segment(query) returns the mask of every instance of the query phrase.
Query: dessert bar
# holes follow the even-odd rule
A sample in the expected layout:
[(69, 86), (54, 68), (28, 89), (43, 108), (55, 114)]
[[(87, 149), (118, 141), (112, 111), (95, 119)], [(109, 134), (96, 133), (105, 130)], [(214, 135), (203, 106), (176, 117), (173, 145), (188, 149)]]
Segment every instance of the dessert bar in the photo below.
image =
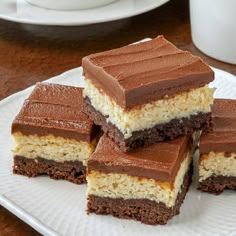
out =
[(65, 179), (78, 184), (86, 182), (86, 164), (87, 160), (94, 150), (98, 139), (98, 129), (88, 117), (87, 115), (82, 112), (82, 89), (80, 88), (60, 85), (47, 83), (38, 83), (29, 98), (25, 101), (21, 110), (13, 122), (12, 127), (12, 134), (14, 141), (13, 151), (14, 157), (14, 164), (13, 169), (14, 173), (34, 177), (43, 174), (48, 174), (51, 178), (58, 179)]
[(126, 151), (150, 144), (165, 140), (173, 139), (181, 135), (191, 134), (197, 130), (208, 130), (211, 126), (211, 104), (213, 104), (213, 90), (206, 85), (214, 79), (214, 73), (211, 68), (207, 65), (198, 57), (192, 55), (188, 52), (178, 49), (172, 44), (166, 40), (162, 35), (152, 40), (104, 52), (90, 55), (82, 59), (82, 63), (85, 79), (85, 88), (83, 92), (84, 100), (84, 110), (95, 123), (101, 126), (104, 132), (116, 142), (123, 151)]
[(200, 139), (200, 148), (199, 171), (199, 189), (205, 192), (213, 193), (218, 194), (222, 193), (224, 189), (231, 189), (236, 190), (236, 100), (220, 99), (216, 99), (214, 103), (212, 114), (213, 118), (213, 132), (206, 134), (202, 135)]
[(143, 148), (130, 151), (126, 153), (122, 152), (114, 141), (104, 134), (99, 142), (95, 151), (89, 159), (87, 165), (87, 181), (88, 185), (87, 192), (87, 212), (105, 215), (110, 214), (116, 217), (136, 220), (146, 224), (164, 224), (175, 215), (179, 214), (181, 204), (183, 203), (185, 196), (191, 183), (192, 173), (192, 155), (191, 142), (189, 138), (185, 136), (173, 140), (150, 145)]

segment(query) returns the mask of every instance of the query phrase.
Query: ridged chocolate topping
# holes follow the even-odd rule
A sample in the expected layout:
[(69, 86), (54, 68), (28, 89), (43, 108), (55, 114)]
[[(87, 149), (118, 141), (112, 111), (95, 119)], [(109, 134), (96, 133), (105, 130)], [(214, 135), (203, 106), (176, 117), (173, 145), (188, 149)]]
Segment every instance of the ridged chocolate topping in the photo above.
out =
[(152, 40), (104, 52), (90, 55), (82, 59), (82, 64), (85, 77), (91, 80), (93, 84), (105, 93), (114, 99), (117, 104), (126, 109), (165, 97), (166, 95), (171, 96), (188, 90), (206, 85), (214, 79), (214, 72), (198, 57), (193, 56), (188, 52), (178, 49), (172, 44), (166, 40), (162, 35)]
[(131, 176), (135, 176), (149, 178), (159, 181), (173, 182), (181, 164), (183, 160), (186, 156), (186, 152), (189, 151), (189, 137), (181, 137), (171, 141), (158, 143), (156, 144), (150, 145), (140, 149), (137, 149), (127, 153), (123, 153), (118, 147), (114, 141), (113, 141), (105, 135), (103, 135), (99, 142), (95, 152), (91, 156), (87, 163), (88, 172), (93, 170), (100, 171), (106, 173), (114, 173), (127, 174)]
[(37, 135), (42, 136), (51, 134), (57, 136), (61, 136), (61, 137), (89, 142), (92, 140), (95, 130), (95, 126), (88, 116), (82, 112), (82, 105), (83, 101), (82, 96), (82, 88), (54, 84), (42, 83), (38, 83), (30, 96), (25, 102), (20, 112), (13, 122), (12, 127), (12, 133), (19, 132), (25, 135)]
[(236, 100), (224, 99), (215, 99), (214, 104), (212, 109), (213, 127), (213, 132), (202, 135), (200, 141), (200, 153), (202, 154), (212, 152), (210, 151), (217, 152), (236, 152)]

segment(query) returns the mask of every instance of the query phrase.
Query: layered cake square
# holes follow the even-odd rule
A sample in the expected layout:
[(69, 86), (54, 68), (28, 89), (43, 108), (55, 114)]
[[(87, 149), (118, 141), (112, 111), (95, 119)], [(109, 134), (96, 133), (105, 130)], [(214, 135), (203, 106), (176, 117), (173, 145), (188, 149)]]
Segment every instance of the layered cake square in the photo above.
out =
[(38, 83), (29, 98), (25, 101), (21, 110), (12, 123), (12, 134), (14, 141), (13, 151), (14, 159), (13, 173), (34, 177), (45, 173), (54, 179), (64, 179), (78, 184), (86, 182), (86, 164), (87, 160), (93, 152), (96, 146), (98, 139), (98, 129), (88, 117), (87, 115), (82, 112), (82, 88), (46, 83)]
[(200, 139), (200, 147), (199, 170), (199, 184), (198, 188), (203, 191), (211, 193), (218, 194), (222, 193), (224, 189), (229, 189), (236, 190), (236, 100), (220, 99), (216, 99), (214, 103), (212, 114), (213, 118), (213, 132), (206, 134), (202, 135)]
[(159, 224), (164, 224), (175, 215), (179, 214), (181, 205), (183, 202), (186, 194), (191, 183), (192, 173), (192, 153), (191, 142), (189, 138), (185, 136), (180, 137), (174, 140), (154, 144), (125, 153), (121, 151), (116, 143), (106, 135), (103, 135), (99, 142), (95, 151), (89, 159), (87, 163), (87, 212), (105, 215), (109, 214), (119, 218), (130, 219), (136, 220), (146, 224), (154, 225)]
[(103, 131), (117, 143), (122, 151), (126, 151), (150, 144), (165, 140), (170, 140), (182, 135), (192, 134), (195, 130), (208, 130), (211, 125), (211, 106), (213, 103), (213, 90), (206, 85), (214, 79), (214, 73), (211, 68), (207, 65), (199, 58), (177, 48), (162, 36), (160, 36), (152, 40), (104, 52), (90, 55), (82, 59), (82, 63), (85, 79), (85, 88), (83, 92), (84, 100), (84, 110), (94, 122), (102, 127)]

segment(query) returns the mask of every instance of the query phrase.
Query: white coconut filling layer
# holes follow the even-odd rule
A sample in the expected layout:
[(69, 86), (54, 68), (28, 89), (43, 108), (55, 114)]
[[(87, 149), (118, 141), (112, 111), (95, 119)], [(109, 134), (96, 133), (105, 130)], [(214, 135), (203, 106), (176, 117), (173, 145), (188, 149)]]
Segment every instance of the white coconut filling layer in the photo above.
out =
[(94, 151), (96, 146), (97, 141), (95, 140), (91, 143), (62, 138), (63, 137), (56, 137), (52, 135), (43, 136), (31, 135), (24, 135), (19, 132), (13, 134), (14, 143), (13, 148), (13, 155), (16, 156), (16, 155), (25, 157), (30, 159), (34, 159), (38, 157), (49, 160), (52, 160), (57, 162), (74, 161), (79, 161), (86, 165), (87, 160)]
[(200, 182), (210, 177), (219, 176), (229, 176), (236, 177), (236, 153), (232, 153), (228, 156), (226, 157), (224, 152), (211, 152), (208, 154), (203, 154), (201, 157), (199, 167), (199, 180)]
[(130, 199), (147, 199), (159, 202), (165, 203), (167, 207), (174, 207), (179, 191), (180, 192), (184, 177), (188, 170), (192, 161), (192, 157), (189, 153), (182, 163), (175, 179), (173, 187), (171, 187), (171, 183), (167, 182), (162, 182), (151, 179), (130, 176), (126, 174), (110, 173), (108, 174), (97, 171), (94, 170), (88, 173), (87, 178), (88, 187), (87, 190), (87, 195), (93, 195), (101, 197), (117, 198)]
[(213, 96), (214, 90), (206, 86), (202, 87), (178, 94), (172, 97), (166, 98), (142, 105), (129, 110), (125, 110), (119, 106), (116, 102), (104, 93), (99, 91), (92, 83), (87, 77), (85, 80), (85, 87), (83, 91), (83, 96), (88, 97), (90, 101), (92, 106), (104, 116), (107, 117), (106, 120), (107, 123), (111, 123), (117, 127), (123, 134), (125, 139), (131, 138), (133, 132), (151, 128), (155, 126), (155, 125), (167, 123), (174, 119), (179, 119), (184, 117), (188, 118), (192, 115), (195, 115), (201, 112), (203, 113), (207, 113), (211, 111), (210, 105), (213, 104)]

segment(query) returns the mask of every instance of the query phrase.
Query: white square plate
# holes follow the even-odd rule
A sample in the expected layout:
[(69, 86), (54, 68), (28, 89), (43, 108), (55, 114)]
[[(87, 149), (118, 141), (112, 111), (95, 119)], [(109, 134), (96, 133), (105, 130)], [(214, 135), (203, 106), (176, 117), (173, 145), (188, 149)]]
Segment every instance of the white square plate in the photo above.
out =
[[(0, 102), (0, 204), (6, 208), (44, 235), (64, 235), (69, 236), (84, 235), (89, 236), (100, 235), (104, 236), (127, 235), (133, 235), (137, 236), (152, 235), (170, 236), (173, 235), (184, 236), (207, 235), (211, 236), (236, 235), (236, 194), (232, 191), (226, 191), (222, 194), (218, 196), (202, 193), (196, 190), (194, 183), (191, 187), (182, 206), (180, 215), (174, 217), (166, 226), (150, 226), (139, 223), (139, 222), (117, 219), (110, 216), (100, 216), (92, 214), (89, 217), (86, 213), (86, 185), (76, 185), (69, 182), (52, 180), (47, 177), (29, 178), (22, 176), (13, 175), (12, 170), (13, 160), (11, 152), (12, 141), (11, 136), (11, 124), (14, 118), (19, 111), (23, 102), (34, 88), (31, 87), (23, 91), (13, 95)], [(210, 85), (217, 88), (215, 95), (217, 97), (232, 98), (236, 99), (236, 77), (226, 72), (215, 69), (216, 75), (216, 80)], [(81, 68), (77, 68), (49, 80), (51, 82), (76, 86), (83, 86), (84, 81)]]

